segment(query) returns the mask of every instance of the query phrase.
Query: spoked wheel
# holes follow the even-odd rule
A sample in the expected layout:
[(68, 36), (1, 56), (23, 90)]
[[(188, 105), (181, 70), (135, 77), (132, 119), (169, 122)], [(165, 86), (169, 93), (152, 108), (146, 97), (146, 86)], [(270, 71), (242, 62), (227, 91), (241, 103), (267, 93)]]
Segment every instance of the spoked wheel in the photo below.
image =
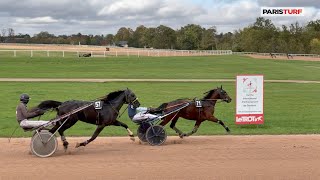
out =
[(163, 126), (159, 125), (154, 125), (149, 127), (146, 133), (146, 138), (149, 144), (152, 145), (159, 145), (163, 144), (166, 140), (167, 139), (167, 135), (165, 130)]
[(30, 143), (32, 153), (37, 156), (42, 158), (52, 156), (50, 155), (54, 154), (57, 149), (58, 145), (58, 142), (55, 136), (51, 133), (45, 130), (41, 130), (43, 131), (37, 131), (33, 136), (31, 140), (31, 145)]
[(151, 125), (148, 123), (143, 123), (141, 124), (140, 124), (137, 130), (137, 134), (139, 139), (143, 142), (147, 142), (146, 136), (146, 132)]

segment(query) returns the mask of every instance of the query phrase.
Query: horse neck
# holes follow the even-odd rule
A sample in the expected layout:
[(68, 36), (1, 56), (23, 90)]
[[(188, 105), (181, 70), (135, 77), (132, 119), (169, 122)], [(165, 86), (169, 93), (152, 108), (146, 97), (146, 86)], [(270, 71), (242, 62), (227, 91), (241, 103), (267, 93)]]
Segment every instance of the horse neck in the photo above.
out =
[(210, 104), (212, 104), (214, 107), (218, 99), (218, 94), (213, 93), (207, 100), (209, 100)]
[(110, 103), (113, 107), (115, 109), (118, 111), (119, 111), (125, 102), (125, 95), (124, 93), (120, 95), (115, 99), (111, 102)]

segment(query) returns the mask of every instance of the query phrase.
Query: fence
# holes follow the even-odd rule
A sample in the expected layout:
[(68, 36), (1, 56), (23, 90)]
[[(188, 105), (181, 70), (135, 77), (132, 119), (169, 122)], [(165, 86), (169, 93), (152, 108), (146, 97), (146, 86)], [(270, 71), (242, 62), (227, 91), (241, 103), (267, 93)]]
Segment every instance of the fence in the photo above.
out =
[(92, 53), (91, 54), (92, 57), (125, 56), (138, 56), (136, 57), (145, 56), (159, 57), (168, 56), (201, 56), (224, 55), (228, 55), (232, 54), (232, 50), (215, 50), (203, 51), (189, 50), (191, 51), (183, 50), (149, 50), (121, 49), (119, 50), (107, 51), (97, 50), (93, 51), (93, 50), (89, 51), (85, 50), (0, 50), (0, 56), (10, 56), (17, 57), (21, 56), (38, 57), (80, 57), (84, 54)]

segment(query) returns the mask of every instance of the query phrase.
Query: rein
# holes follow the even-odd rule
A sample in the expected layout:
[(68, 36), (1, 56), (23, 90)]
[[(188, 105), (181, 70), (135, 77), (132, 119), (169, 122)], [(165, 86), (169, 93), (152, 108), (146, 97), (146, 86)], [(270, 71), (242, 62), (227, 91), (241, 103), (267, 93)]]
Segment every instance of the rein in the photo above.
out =
[(169, 106), (165, 108), (164, 109), (164, 110), (167, 109), (178, 106), (184, 104), (186, 104), (186, 102), (182, 103), (180, 103), (175, 105)]
[[(214, 101), (218, 101), (218, 102), (217, 103), (223, 102), (227, 100), (227, 99), (204, 99), (201, 101)], [(218, 100), (221, 100), (219, 101)]]
[[(202, 101), (215, 101), (220, 100), (222, 100), (217, 102), (217, 103), (224, 102), (224, 100), (228, 100), (226, 99), (202, 99)], [(185, 103), (180, 103), (175, 105), (169, 106), (165, 108), (164, 109), (164, 110), (167, 109), (181, 105), (186, 103), (184, 102)]]

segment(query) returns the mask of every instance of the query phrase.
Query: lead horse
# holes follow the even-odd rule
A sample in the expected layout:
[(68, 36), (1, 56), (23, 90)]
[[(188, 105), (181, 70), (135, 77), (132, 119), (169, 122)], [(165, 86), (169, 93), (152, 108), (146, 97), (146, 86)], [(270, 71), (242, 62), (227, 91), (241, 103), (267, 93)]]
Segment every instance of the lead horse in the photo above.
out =
[[(137, 97), (131, 90), (127, 88), (128, 89), (112, 92), (105, 96), (98, 99), (102, 102), (101, 110), (98, 110), (92, 105), (85, 109), (75, 113), (60, 121), (51, 129), (48, 131), (51, 133), (58, 131), (61, 137), (65, 150), (67, 149), (69, 144), (64, 135), (64, 131), (71, 127), (79, 120), (90, 124), (97, 125), (97, 127), (94, 133), (91, 138), (81, 143), (77, 143), (76, 147), (85, 146), (95, 139), (104, 128), (105, 127), (111, 125), (124, 127), (129, 132), (129, 136), (133, 138), (133, 134), (127, 125), (117, 120), (118, 114), (119, 116), (119, 111), (124, 104), (131, 104), (136, 107), (140, 107), (140, 103), (137, 98)], [(36, 108), (33, 108), (34, 111), (38, 108), (44, 110), (53, 109), (57, 111), (57, 115), (60, 116), (70, 112), (82, 106), (87, 105), (94, 102), (88, 101), (73, 100), (64, 102), (49, 100), (41, 102)]]
[[(217, 123), (224, 127), (227, 132), (230, 132), (229, 128), (226, 126), (222, 120), (220, 120), (214, 116), (214, 108), (218, 100), (221, 100), (225, 102), (229, 103), (233, 100), (229, 96), (227, 92), (221, 86), (211, 90), (205, 93), (206, 94), (201, 100), (180, 99), (166, 103), (164, 103), (157, 108), (152, 111), (161, 111), (165, 114), (171, 111), (178, 107), (189, 103), (189, 105), (182, 109), (176, 112), (164, 117), (161, 122), (160, 125), (164, 126), (171, 121), (170, 127), (177, 132), (181, 139), (185, 136), (189, 136), (196, 133), (202, 122), (206, 121), (206, 120)], [(177, 121), (181, 117), (190, 120), (195, 120), (196, 122), (192, 131), (188, 133), (184, 133), (175, 126)]]

